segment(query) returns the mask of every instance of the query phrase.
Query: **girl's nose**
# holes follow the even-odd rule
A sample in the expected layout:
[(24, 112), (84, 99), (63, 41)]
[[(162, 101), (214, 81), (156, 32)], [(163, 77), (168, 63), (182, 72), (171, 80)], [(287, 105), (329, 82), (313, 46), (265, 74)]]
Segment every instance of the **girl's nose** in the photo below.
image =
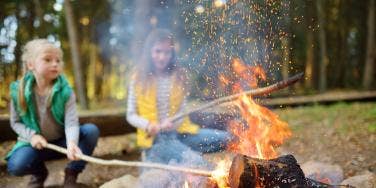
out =
[(166, 53), (162, 53), (161, 55), (161, 59), (166, 60), (164, 59), (168, 59), (169, 55)]
[(58, 68), (59, 64), (58, 63), (54, 61), (53, 63), (52, 61), (51, 67), (55, 69), (56, 68)]
[(53, 66), (58, 66), (59, 65), (59, 61), (55, 60), (54, 62), (53, 60)]

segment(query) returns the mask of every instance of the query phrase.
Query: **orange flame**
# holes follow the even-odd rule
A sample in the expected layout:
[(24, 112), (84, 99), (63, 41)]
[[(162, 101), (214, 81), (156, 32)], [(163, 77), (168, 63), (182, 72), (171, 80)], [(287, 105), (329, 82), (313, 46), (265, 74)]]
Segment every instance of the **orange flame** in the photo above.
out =
[[(278, 154), (275, 148), (281, 145), (285, 139), (291, 136), (291, 133), (286, 122), (280, 120), (278, 116), (268, 109), (255, 103), (251, 96), (243, 95), (232, 103), (238, 108), (242, 117), (241, 120), (234, 120), (230, 122), (229, 129), (236, 138), (228, 146), (228, 150), (237, 153), (256, 158), (267, 159), (276, 158)], [(220, 75), (219, 79), (225, 87), (231, 85), (233, 93), (239, 93), (245, 90), (245, 89), (256, 88), (259, 80), (266, 80), (266, 75), (261, 66), (251, 66), (247, 65), (239, 58), (233, 58), (230, 72), (234, 74), (227, 77), (224, 74)], [(217, 169), (213, 173), (213, 178), (217, 183), (218, 187), (228, 187), (227, 177), (228, 179), (229, 168), (227, 168), (221, 163), (230, 164), (231, 160), (226, 160), (221, 162), (217, 165)]]
[[(231, 121), (229, 127), (232, 133), (237, 139), (229, 144), (229, 150), (238, 153), (257, 158), (268, 159), (277, 157), (277, 153), (274, 147), (281, 145), (285, 139), (291, 136), (291, 133), (286, 122), (280, 120), (276, 114), (266, 108), (255, 103), (255, 101), (249, 96), (241, 95), (238, 100), (234, 101), (234, 105), (238, 108), (242, 117), (242, 121)], [(261, 66), (253, 66), (247, 65), (239, 58), (233, 58), (231, 66), (235, 75), (232, 75), (233, 84), (232, 86), (234, 92), (241, 92), (246, 88), (256, 88), (259, 80), (266, 80), (266, 75)], [(222, 80), (226, 80), (223, 77)]]
[(277, 157), (277, 153), (274, 147), (281, 145), (285, 139), (291, 136), (291, 133), (286, 122), (279, 120), (278, 116), (271, 111), (266, 108), (259, 105), (254, 102), (251, 97), (243, 95), (239, 99), (236, 104), (240, 111), (242, 115), (244, 122), (232, 121), (230, 124), (230, 129), (233, 135), (238, 139), (234, 141), (229, 145), (229, 150), (246, 155), (252, 157), (265, 159), (269, 159)]
[(242, 60), (238, 58), (234, 58), (232, 61), (232, 65), (231, 67), (233, 70), (234, 75), (232, 76), (235, 77), (237, 81), (234, 81), (233, 86), (235, 90), (235, 92), (238, 92), (246, 88), (243, 88), (247, 86), (244, 86), (240, 87), (242, 83), (246, 83), (249, 87), (254, 88), (256, 88), (258, 84), (258, 79), (265, 80), (266, 80), (266, 75), (264, 71), (261, 66), (253, 66), (245, 65), (243, 61)]

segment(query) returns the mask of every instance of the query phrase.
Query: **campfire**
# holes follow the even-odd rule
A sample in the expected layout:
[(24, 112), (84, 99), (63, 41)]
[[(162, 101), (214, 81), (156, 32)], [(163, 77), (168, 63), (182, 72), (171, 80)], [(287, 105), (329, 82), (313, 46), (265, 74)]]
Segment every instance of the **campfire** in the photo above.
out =
[[(231, 161), (221, 161), (218, 165), (217, 169), (213, 172), (213, 178), (217, 183), (218, 187), (229, 187), (233, 188), (250, 187), (328, 187), (329, 185), (318, 182), (305, 178), (304, 174), (293, 155), (286, 155), (278, 157), (277, 147), (281, 145), (288, 138), (292, 135), (287, 123), (279, 119), (278, 116), (268, 109), (257, 104), (250, 95), (242, 94), (235, 100), (230, 105), (235, 106), (241, 117), (228, 123), (229, 129), (235, 137), (234, 141), (229, 145), (228, 150), (238, 155)], [(253, 66), (245, 65), (240, 59), (236, 58), (232, 62), (232, 72), (236, 75), (231, 75), (227, 77), (224, 75), (220, 75), (220, 79), (223, 83), (223, 87), (229, 87), (231, 84), (231, 90), (235, 93), (244, 93), (245, 88), (256, 88), (259, 80), (266, 80), (266, 73), (258, 66)]]

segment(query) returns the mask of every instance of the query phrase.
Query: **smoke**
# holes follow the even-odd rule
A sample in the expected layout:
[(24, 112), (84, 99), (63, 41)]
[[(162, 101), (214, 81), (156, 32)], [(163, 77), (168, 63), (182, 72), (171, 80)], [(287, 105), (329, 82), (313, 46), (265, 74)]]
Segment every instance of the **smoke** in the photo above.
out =
[[(162, 163), (171, 165), (184, 167), (196, 169), (209, 170), (213, 169), (213, 166), (204, 159), (201, 154), (192, 150), (187, 146), (182, 143), (175, 138), (170, 135), (161, 135), (156, 138), (155, 144), (148, 150), (144, 151), (146, 156), (144, 160), (150, 162)], [(151, 169), (143, 168), (139, 178), (138, 186), (144, 188), (154, 187), (157, 188), (164, 188), (169, 187), (173, 188), (178, 187), (183, 187), (184, 184), (189, 184), (190, 187), (203, 187), (207, 181), (206, 177), (197, 176), (181, 172), (174, 171), (170, 171), (155, 169)]]

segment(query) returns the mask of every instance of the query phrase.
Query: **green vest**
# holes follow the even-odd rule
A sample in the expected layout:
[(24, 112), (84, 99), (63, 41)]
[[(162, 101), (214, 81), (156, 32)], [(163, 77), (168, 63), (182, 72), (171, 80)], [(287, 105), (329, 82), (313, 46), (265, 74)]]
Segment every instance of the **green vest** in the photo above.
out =
[[(26, 111), (22, 110), (20, 104), (19, 97), (18, 93), (19, 93), (20, 82), (18, 81), (11, 83), (10, 88), (10, 94), (12, 99), (14, 103), (15, 109), (20, 118), (20, 122), (30, 129), (35, 130), (38, 135), (40, 133), (40, 129), (36, 114), (36, 109), (33, 91), (33, 87), (35, 82), (35, 78), (33, 73), (29, 72), (25, 74), (23, 81), (24, 85), (24, 94), (26, 105)], [(69, 99), (73, 91), (65, 77), (60, 74), (56, 79), (52, 88), (51, 93), (51, 107), (50, 105), (51, 112), (56, 122), (60, 125), (64, 127), (65, 111), (65, 104)], [(18, 141), (17, 142), (10, 152), (8, 153), (7, 158), (18, 148), (26, 145), (30, 145), (30, 142)]]

